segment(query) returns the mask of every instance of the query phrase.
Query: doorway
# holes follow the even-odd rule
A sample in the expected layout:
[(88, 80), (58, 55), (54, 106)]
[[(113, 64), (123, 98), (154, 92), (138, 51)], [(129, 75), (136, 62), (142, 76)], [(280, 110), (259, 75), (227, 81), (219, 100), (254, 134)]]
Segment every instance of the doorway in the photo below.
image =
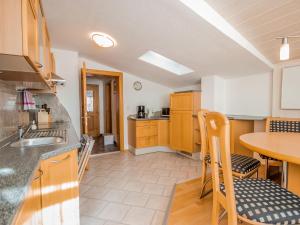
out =
[(91, 154), (101, 154), (103, 153), (124, 150), (124, 139), (123, 116), (123, 75), (121, 72), (105, 71), (101, 70), (87, 69), (84, 62), (81, 72), (81, 96), (82, 134), (86, 134), (93, 137), (95, 141), (94, 147)]

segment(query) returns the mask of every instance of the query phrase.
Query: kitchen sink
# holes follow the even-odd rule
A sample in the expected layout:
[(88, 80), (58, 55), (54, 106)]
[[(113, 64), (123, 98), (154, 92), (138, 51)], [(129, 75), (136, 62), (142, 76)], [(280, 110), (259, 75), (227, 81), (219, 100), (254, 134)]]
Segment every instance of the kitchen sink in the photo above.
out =
[(34, 138), (22, 139), (12, 143), (10, 146), (13, 147), (29, 147), (40, 146), (49, 145), (64, 144), (65, 142), (64, 138), (60, 137), (37, 137), (39, 138)]

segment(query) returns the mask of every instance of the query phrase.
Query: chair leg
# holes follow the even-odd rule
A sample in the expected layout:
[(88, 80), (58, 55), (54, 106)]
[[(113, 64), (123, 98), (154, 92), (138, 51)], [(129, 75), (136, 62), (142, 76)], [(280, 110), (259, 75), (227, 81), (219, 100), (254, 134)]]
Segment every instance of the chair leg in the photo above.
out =
[(265, 164), (265, 179), (268, 179), (269, 169), (269, 164), (268, 159), (266, 159)]
[(219, 224), (220, 212), (220, 208), (221, 210), (220, 204), (217, 200), (217, 196), (215, 194), (213, 197), (213, 201), (212, 216), (212, 225), (217, 225)]
[(204, 161), (202, 165), (201, 181), (200, 199), (204, 197), (205, 196), (204, 192), (206, 185), (211, 179), (212, 178), (207, 179), (207, 173), (206, 175), (207, 169), (207, 165)]

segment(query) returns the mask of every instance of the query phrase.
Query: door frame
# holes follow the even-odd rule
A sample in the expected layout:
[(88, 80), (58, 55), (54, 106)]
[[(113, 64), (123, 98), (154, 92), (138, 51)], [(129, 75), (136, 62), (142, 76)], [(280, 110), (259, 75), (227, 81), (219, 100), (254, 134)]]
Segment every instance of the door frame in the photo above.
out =
[(87, 134), (87, 125), (88, 119), (86, 107), (86, 100), (85, 96), (86, 96), (87, 75), (89, 74), (97, 76), (101, 76), (114, 77), (118, 81), (118, 85), (119, 107), (119, 131), (120, 151), (124, 151), (124, 117), (123, 90), (123, 73), (121, 72), (111, 71), (92, 69), (88, 69), (85, 62), (83, 62), (83, 66), (81, 69), (81, 123), (81, 133), (83, 134)]

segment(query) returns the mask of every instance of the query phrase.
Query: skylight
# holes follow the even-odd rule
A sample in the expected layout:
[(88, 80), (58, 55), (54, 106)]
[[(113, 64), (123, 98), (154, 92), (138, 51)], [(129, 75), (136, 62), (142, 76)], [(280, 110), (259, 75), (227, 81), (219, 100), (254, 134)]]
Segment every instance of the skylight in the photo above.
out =
[(153, 51), (147, 51), (146, 53), (139, 57), (139, 59), (143, 61), (153, 65), (161, 68), (175, 74), (179, 76), (188, 74), (194, 72), (193, 70), (168, 58), (157, 53)]

